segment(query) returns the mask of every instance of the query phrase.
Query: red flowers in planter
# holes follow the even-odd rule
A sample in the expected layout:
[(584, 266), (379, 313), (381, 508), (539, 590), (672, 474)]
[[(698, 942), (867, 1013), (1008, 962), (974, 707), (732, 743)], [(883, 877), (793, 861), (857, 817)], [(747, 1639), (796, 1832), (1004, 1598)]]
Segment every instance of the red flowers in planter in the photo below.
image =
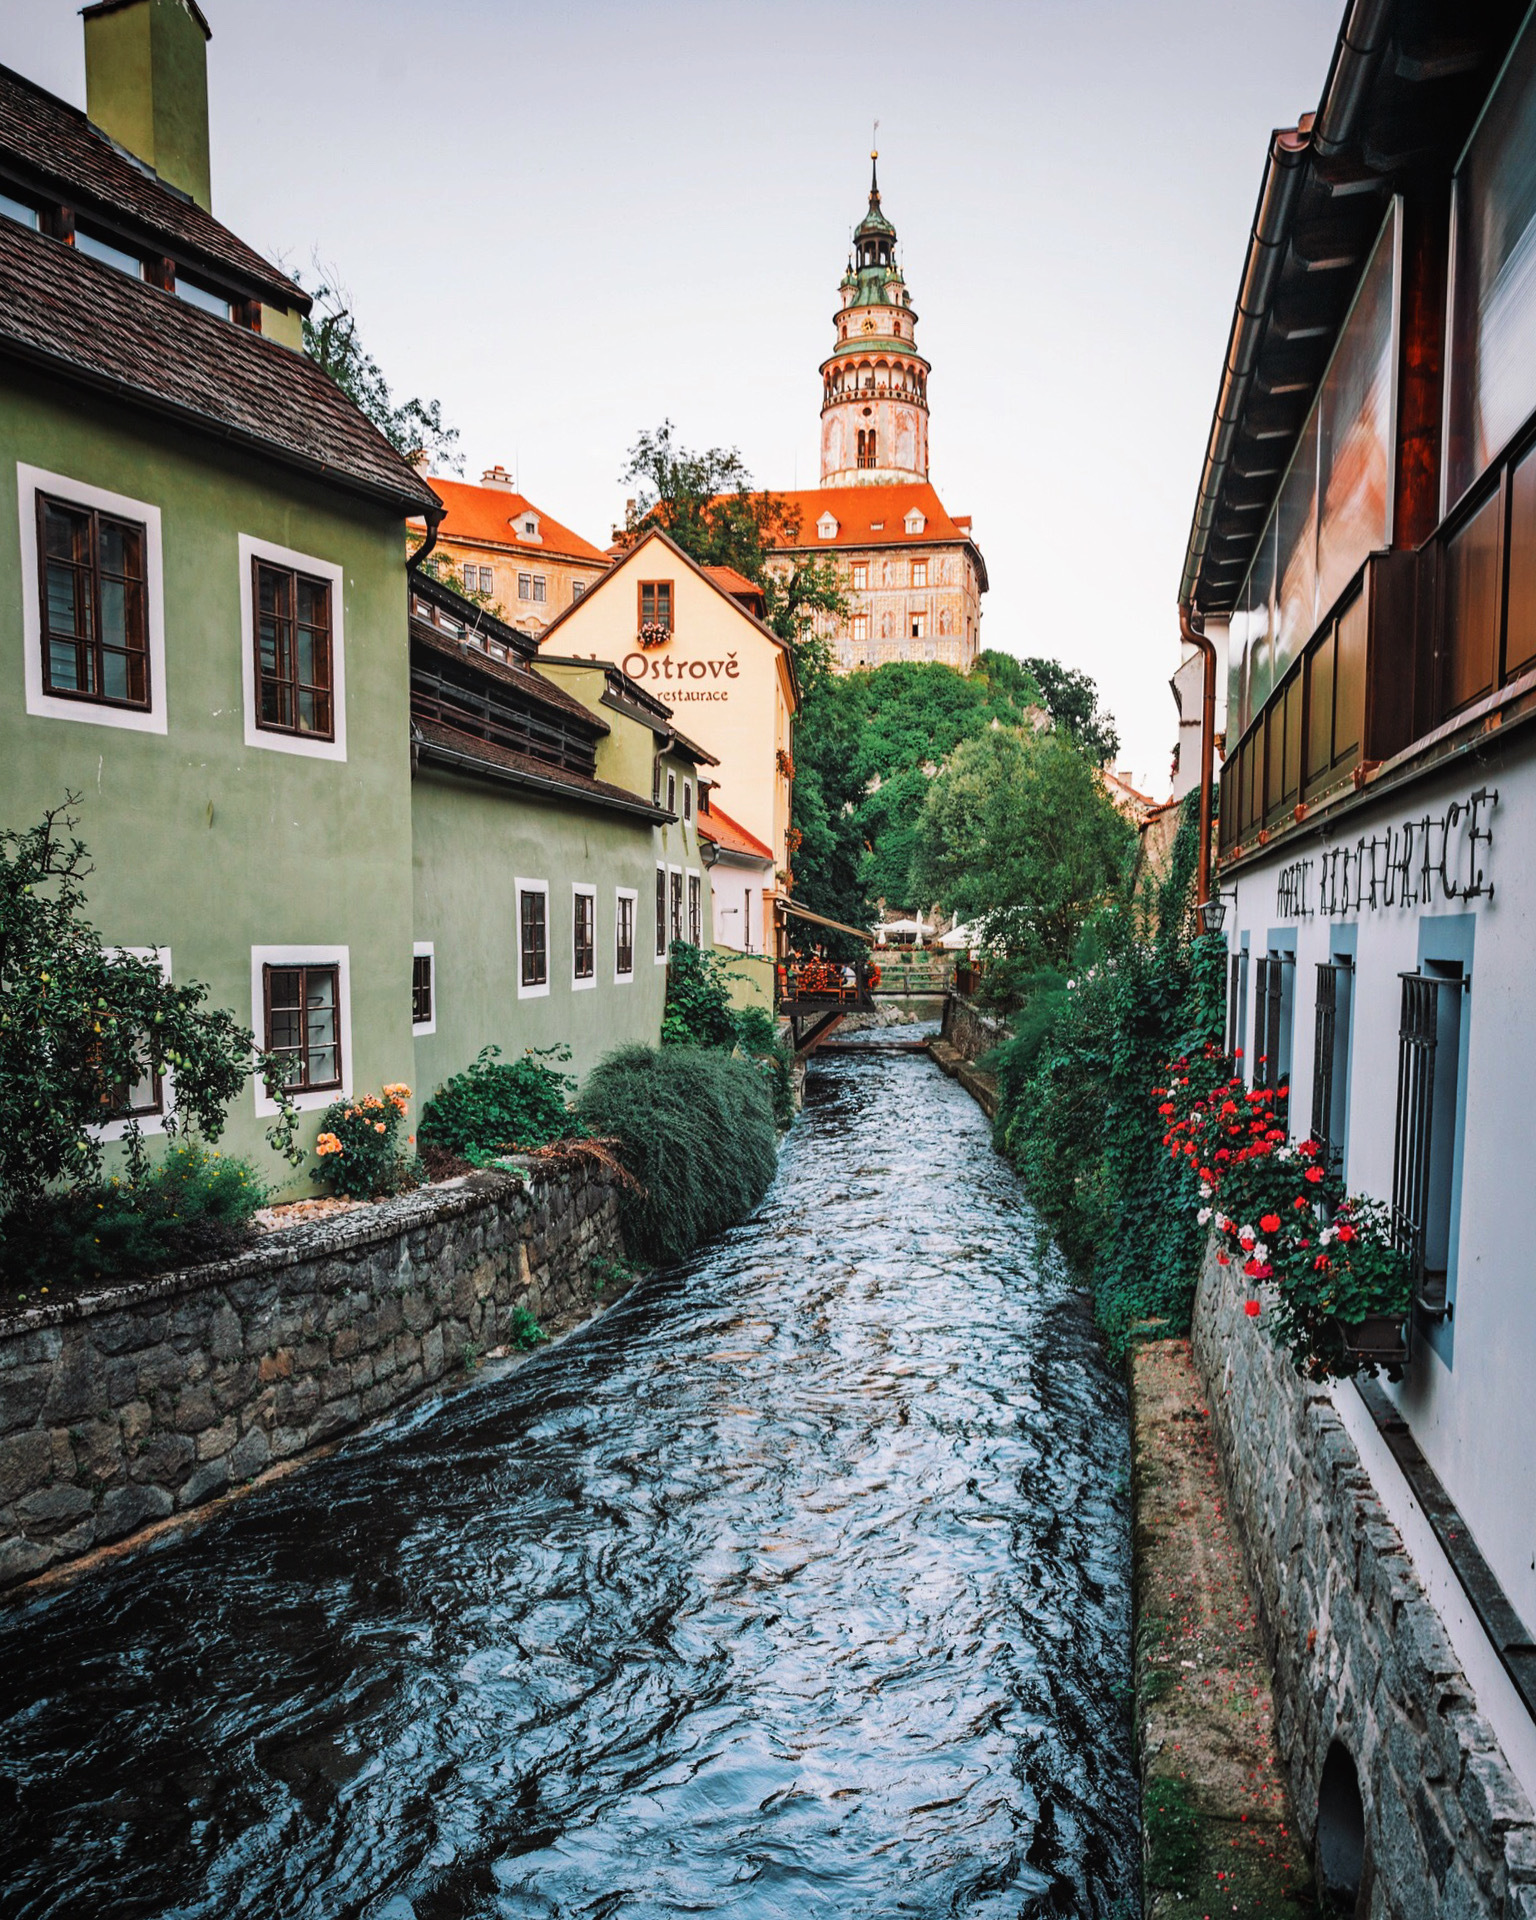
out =
[(1325, 1177), (1323, 1170), (1319, 1167), (1313, 1166), (1306, 1169), (1304, 1177), (1306, 1181), (1315, 1185), (1322, 1182)]

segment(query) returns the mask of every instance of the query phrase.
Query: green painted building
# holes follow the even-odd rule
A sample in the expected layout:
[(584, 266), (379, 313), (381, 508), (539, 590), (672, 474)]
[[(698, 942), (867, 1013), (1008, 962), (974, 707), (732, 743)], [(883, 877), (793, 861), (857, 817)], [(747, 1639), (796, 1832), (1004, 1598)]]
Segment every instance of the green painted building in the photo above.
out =
[[(93, 860), (88, 911), (107, 943), (156, 954), (176, 981), (198, 980), (288, 1064), (310, 1144), (322, 1109), (337, 1097), (405, 1081), (424, 1096), (491, 1042), (507, 1053), (568, 1042), (581, 1070), (614, 1043), (658, 1037), (665, 970), (655, 949), (658, 872), (668, 940), (687, 929), (698, 850), (679, 795), (695, 795), (699, 756), (673, 733), (664, 707), (539, 676), (448, 592), (409, 574), (407, 522), (441, 515), (428, 485), (301, 350), (304, 293), (214, 219), (208, 207), (205, 22), (192, 0), (109, 0), (85, 10), (89, 116), (0, 67), (0, 741), (0, 824), (25, 829), (68, 795)], [(225, 1142), (292, 1191), (301, 1189), (264, 1144), (272, 1104), (254, 1087), (231, 1110)], [(146, 1078), (131, 1099), (145, 1133), (162, 1128), (175, 1085)], [(628, 978), (618, 963), (625, 912), (634, 946)], [(706, 883), (696, 931), (708, 940)]]

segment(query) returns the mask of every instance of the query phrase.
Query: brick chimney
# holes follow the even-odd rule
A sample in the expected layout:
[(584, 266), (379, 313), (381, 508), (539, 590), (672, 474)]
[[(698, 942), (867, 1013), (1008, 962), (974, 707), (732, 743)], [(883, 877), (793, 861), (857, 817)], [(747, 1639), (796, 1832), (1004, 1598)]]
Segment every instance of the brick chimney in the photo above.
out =
[(211, 31), (195, 0), (99, 0), (83, 9), (88, 117), (104, 134), (154, 169), (160, 179), (211, 210), (206, 47)]

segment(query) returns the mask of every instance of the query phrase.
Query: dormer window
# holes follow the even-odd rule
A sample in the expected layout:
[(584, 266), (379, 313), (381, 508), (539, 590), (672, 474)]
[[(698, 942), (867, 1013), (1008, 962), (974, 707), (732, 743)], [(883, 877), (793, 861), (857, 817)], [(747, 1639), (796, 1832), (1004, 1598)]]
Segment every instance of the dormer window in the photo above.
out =
[(914, 508), (905, 517), (904, 525), (906, 532), (910, 535), (921, 534), (925, 529), (926, 523), (925, 516), (918, 510)]
[(540, 538), (540, 525), (537, 515), (529, 513), (521, 517), (519, 530), (525, 538), (536, 540)]
[(830, 540), (836, 537), (839, 529), (839, 523), (830, 511), (824, 513), (817, 522), (817, 532), (819, 539)]
[(143, 262), (129, 251), (94, 235), (77, 228), (74, 237), (74, 244), (77, 251), (111, 266), (137, 279), (144, 278)]

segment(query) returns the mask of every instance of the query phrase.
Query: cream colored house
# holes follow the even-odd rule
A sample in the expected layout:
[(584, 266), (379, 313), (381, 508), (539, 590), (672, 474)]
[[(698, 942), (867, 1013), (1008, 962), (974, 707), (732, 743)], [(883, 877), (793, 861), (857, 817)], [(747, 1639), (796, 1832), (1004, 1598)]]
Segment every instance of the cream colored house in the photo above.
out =
[[(719, 761), (718, 791), (731, 819), (770, 849), (779, 874), (789, 873), (793, 718), (798, 705), (798, 689), (791, 650), (749, 609), (757, 591), (727, 569), (702, 569), (661, 531), (651, 530), (551, 624), (540, 638), (541, 659), (598, 659), (618, 665), (629, 682), (664, 701), (686, 733)], [(772, 874), (765, 885), (764, 926), (772, 926)], [(695, 808), (694, 797), (678, 795), (678, 807)]]

